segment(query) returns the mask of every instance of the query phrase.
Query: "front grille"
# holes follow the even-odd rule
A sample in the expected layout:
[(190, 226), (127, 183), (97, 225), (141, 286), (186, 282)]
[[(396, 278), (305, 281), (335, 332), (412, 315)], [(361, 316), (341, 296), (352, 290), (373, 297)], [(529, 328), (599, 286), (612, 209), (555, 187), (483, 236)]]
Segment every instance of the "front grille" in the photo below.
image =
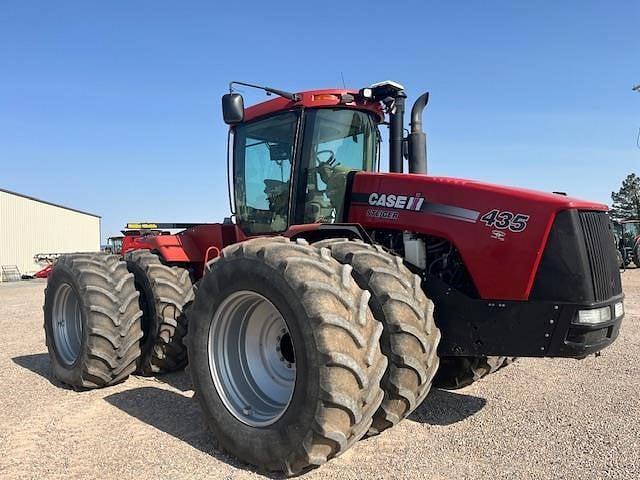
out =
[(615, 250), (615, 244), (610, 219), (607, 212), (585, 211), (580, 211), (579, 215), (584, 235), (594, 290), (595, 301), (604, 301), (622, 293), (620, 275)]

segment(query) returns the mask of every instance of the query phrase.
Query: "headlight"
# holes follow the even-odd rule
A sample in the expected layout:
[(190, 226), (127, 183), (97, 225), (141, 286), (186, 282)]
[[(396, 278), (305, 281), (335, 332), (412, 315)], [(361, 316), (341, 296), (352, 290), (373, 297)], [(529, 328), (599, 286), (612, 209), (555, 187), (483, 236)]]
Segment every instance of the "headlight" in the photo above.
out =
[(583, 310), (579, 310), (577, 317), (573, 323), (590, 325), (606, 322), (611, 320), (611, 310), (610, 306), (606, 306), (599, 308), (595, 309)]
[(619, 318), (621, 318), (624, 314), (624, 307), (623, 302), (619, 302), (614, 305), (614, 314), (616, 319)]

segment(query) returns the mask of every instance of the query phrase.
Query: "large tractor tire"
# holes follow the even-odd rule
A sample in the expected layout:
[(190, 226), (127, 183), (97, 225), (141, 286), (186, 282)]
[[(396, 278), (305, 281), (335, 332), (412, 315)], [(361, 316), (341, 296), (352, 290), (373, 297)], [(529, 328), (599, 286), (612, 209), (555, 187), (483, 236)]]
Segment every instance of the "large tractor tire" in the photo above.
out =
[(45, 336), (51, 362), (53, 375), (62, 382), (78, 389), (97, 388), (115, 384), (125, 379), (135, 370), (140, 351), (139, 343), (142, 336), (141, 321), (142, 314), (138, 305), (138, 294), (135, 288), (133, 275), (128, 272), (126, 265), (118, 256), (97, 253), (65, 255), (59, 258), (49, 276), (45, 292), (44, 315)]
[(189, 317), (188, 343), (191, 374), (196, 395), (219, 448), (260, 469), (294, 475), (315, 467), (344, 452), (367, 432), (383, 397), (380, 381), (387, 363), (378, 346), (383, 327), (373, 316), (368, 305), (369, 293), (358, 287), (351, 275), (351, 267), (337, 262), (326, 249), (319, 250), (301, 242), (292, 242), (282, 237), (254, 239), (225, 248), (201, 281)]
[(476, 357), (462, 356), (460, 357), (445, 357), (441, 358), (441, 365), (434, 379), (434, 386), (444, 389), (451, 390), (459, 389), (468, 386), (486, 376), (508, 365), (516, 360), (516, 357), (494, 356), (486, 356)]
[(187, 365), (187, 352), (183, 339), (187, 331), (187, 321), (185, 312), (193, 300), (194, 296), (192, 283), (188, 270), (178, 267), (170, 267), (163, 264), (158, 255), (152, 253), (148, 250), (135, 250), (125, 253), (126, 266), (134, 276), (136, 289), (140, 292), (140, 308), (143, 312), (142, 325), (144, 335), (141, 342), (141, 354), (138, 361), (137, 373), (144, 375), (151, 375), (179, 370)]
[(345, 239), (329, 239), (313, 244), (319, 248), (330, 248), (333, 257), (341, 263), (350, 265), (353, 269), (352, 273), (359, 286), (371, 293), (370, 306), (375, 318), (382, 323), (384, 328), (381, 338), (381, 348), (389, 363), (381, 384), (385, 394), (383, 402), (374, 416), (373, 422), (368, 434), (375, 435), (395, 425), (410, 414), (426, 397), (439, 364), (437, 351), (440, 335), (433, 318), (433, 304), (422, 291), (420, 278), (408, 269), (401, 258), (385, 251), (382, 247)]

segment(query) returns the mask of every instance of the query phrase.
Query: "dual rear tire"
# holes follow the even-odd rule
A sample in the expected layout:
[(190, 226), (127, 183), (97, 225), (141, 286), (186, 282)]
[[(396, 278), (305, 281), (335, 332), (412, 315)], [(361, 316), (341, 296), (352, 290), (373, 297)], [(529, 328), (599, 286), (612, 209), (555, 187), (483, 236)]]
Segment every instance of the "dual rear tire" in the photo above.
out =
[(141, 353), (137, 363), (136, 373), (143, 375), (151, 375), (179, 370), (184, 368), (188, 362), (186, 346), (182, 343), (187, 331), (187, 321), (186, 312), (194, 298), (194, 290), (188, 270), (175, 266), (168, 266), (163, 263), (159, 256), (147, 250), (136, 250), (126, 253), (124, 259), (128, 269), (134, 276), (135, 287), (140, 293), (139, 307), (142, 312), (142, 326), (144, 335), (141, 341)]
[(120, 382), (133, 373), (149, 375), (183, 369), (187, 362), (187, 352), (182, 340), (186, 332), (186, 310), (193, 298), (193, 289), (188, 271), (178, 267), (164, 266), (157, 255), (145, 250), (129, 252), (123, 262), (119, 256), (100, 253), (75, 254), (65, 255), (58, 259), (49, 277), (45, 293), (44, 316), (45, 335), (51, 361), (53, 375), (64, 383), (78, 389), (105, 387)]
[(135, 288), (133, 276), (118, 256), (99, 254), (74, 254), (60, 257), (49, 277), (45, 293), (44, 316), (45, 336), (54, 376), (64, 383), (79, 389), (104, 387), (122, 381), (135, 371), (137, 361), (140, 356), (140, 340), (143, 336), (141, 322), (142, 314), (138, 308), (139, 295)]

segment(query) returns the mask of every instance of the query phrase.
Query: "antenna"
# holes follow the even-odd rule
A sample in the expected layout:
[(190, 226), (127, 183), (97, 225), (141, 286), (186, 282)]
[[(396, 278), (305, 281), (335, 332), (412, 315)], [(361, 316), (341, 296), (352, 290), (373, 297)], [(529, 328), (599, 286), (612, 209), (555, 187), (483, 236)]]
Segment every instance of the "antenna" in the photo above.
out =
[[(639, 149), (640, 149), (640, 127), (638, 130), (638, 134), (636, 140), (636, 144)], [(640, 93), (640, 84), (638, 84), (633, 87), (632, 86), (632, 91), (634, 91)]]
[[(340, 72), (343, 86), (344, 89), (346, 89), (346, 87), (343, 73), (342, 71)], [(638, 85), (638, 88), (640, 88), (640, 85)]]

